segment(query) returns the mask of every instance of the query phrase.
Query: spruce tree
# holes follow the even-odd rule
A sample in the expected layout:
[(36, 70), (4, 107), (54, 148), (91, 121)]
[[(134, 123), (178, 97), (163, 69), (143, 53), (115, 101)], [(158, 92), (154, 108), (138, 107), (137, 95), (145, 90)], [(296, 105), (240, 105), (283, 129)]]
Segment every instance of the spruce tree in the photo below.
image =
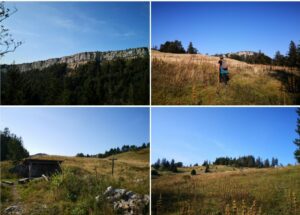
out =
[(279, 52), (281, 51), (277, 51), (275, 55), (274, 62), (275, 65), (280, 66), (284, 66), (285, 62), (285, 57)]
[(296, 45), (292, 40), (290, 43), (288, 55), (288, 62), (289, 66), (294, 67), (296, 66), (297, 62), (297, 50)]
[(300, 67), (300, 42), (297, 47), (297, 61), (296, 65), (299, 69)]
[(196, 48), (194, 48), (192, 42), (190, 42), (187, 49), (187, 53), (192, 54), (197, 54), (197, 52), (198, 52)]
[(296, 131), (299, 136), (294, 140), (294, 144), (296, 144), (297, 148), (295, 152), (294, 153), (296, 159), (299, 164), (300, 162), (300, 108), (298, 108), (297, 111), (298, 116), (297, 121), (297, 126)]

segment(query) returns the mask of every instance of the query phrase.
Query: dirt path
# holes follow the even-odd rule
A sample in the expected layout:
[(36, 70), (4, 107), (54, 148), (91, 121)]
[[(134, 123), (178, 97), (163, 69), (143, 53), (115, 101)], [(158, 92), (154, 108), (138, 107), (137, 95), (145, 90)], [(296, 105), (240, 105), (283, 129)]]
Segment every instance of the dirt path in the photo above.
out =
[(12, 189), (12, 193), (13, 199), (12, 204), (5, 209), (3, 214), (6, 215), (17, 215), (22, 214), (22, 208), (20, 202), (21, 198), (17, 188), (17, 183), (16, 181), (13, 185)]

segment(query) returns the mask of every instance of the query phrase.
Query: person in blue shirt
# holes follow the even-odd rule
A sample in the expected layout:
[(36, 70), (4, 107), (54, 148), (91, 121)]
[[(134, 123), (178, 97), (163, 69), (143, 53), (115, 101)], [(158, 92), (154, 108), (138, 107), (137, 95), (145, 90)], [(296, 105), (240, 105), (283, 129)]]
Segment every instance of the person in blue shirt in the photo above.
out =
[(219, 81), (220, 83), (224, 83), (226, 85), (229, 80), (229, 76), (228, 76), (229, 74), (228, 65), (226, 61), (223, 56), (221, 57), (220, 58), (220, 59), (218, 63), (219, 65)]

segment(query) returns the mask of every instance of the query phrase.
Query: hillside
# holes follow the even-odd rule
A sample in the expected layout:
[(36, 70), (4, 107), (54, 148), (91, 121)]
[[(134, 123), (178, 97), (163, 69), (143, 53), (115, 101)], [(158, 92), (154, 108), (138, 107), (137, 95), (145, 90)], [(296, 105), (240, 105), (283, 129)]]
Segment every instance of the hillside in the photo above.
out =
[(219, 84), (218, 57), (209, 56), (198, 54), (181, 54), (163, 53), (156, 51), (152, 51), (152, 103), (156, 105), (163, 105), (167, 104), (174, 105), (186, 104), (209, 105), (273, 105), (296, 104), (300, 104), (300, 71), (286, 67), (266, 65), (249, 64), (232, 59), (226, 59), (229, 67), (229, 82), (227, 86), (223, 86), (223, 84)]
[(85, 53), (72, 56), (29, 64), (14, 65), (6, 66), (7, 71), (1, 67), (1, 103), (5, 105), (144, 105), (149, 104), (149, 57), (147, 48), (145, 48), (114, 52), (98, 53)]
[[(290, 215), (296, 215), (300, 210), (298, 203), (300, 196), (300, 166), (295, 166), (276, 168), (266, 168), (262, 169), (252, 168), (235, 168), (223, 166), (210, 166), (211, 173), (204, 173), (204, 167), (188, 168), (180, 168), (180, 173), (160, 172), (161, 176), (152, 178), (152, 214), (186, 214), (212, 214), (266, 214), (271, 215), (275, 214)], [(190, 176), (191, 169), (196, 169), (198, 175)]]
[[(88, 158), (44, 155), (45, 156), (34, 156), (34, 159), (59, 160), (63, 161), (62, 165), (63, 174), (51, 177), (49, 182), (42, 180), (34, 180), (24, 185), (17, 184), (12, 187), (2, 186), (1, 199), (1, 212), (10, 205), (17, 205), (21, 207), (24, 214), (86, 214), (87, 211), (93, 211), (97, 214), (115, 214), (108, 202), (104, 201), (102, 196), (107, 187), (111, 186), (115, 188), (120, 188), (129, 190), (141, 194), (149, 194), (149, 149), (144, 149), (139, 151), (122, 153), (115, 156), (119, 159), (115, 161), (114, 176), (111, 175), (111, 169), (112, 167), (110, 158), (101, 159), (97, 158)], [(9, 161), (1, 162), (1, 181), (11, 181), (16, 183), (17, 176), (7, 171), (14, 165)], [(99, 195), (101, 197), (101, 201), (97, 203), (94, 198)], [(70, 196), (71, 194), (77, 196)]]
[(108, 157), (107, 159), (113, 158), (117, 158), (119, 160), (123, 162), (123, 161), (128, 162), (145, 162), (149, 163), (149, 159), (150, 159), (149, 155), (150, 153), (150, 149), (148, 148), (144, 148), (146, 149), (143, 149), (135, 151), (131, 151), (118, 154)]

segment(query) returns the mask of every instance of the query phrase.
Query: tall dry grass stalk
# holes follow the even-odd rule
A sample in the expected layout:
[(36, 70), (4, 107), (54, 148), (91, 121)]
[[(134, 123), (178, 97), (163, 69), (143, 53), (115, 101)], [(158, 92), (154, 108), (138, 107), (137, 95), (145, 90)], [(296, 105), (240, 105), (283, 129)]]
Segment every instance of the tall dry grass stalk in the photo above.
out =
[(251, 105), (255, 104), (278, 105), (296, 103), (293, 100), (295, 96), (299, 96), (300, 72), (294, 69), (286, 67), (259, 65), (252, 65), (231, 59), (227, 59), (230, 73), (230, 80), (228, 86), (219, 83), (218, 62), (219, 58), (215, 57), (201, 55), (175, 54), (152, 52), (152, 98), (153, 104), (219, 104), (228, 104), (232, 105), (239, 104), (246, 104)]

